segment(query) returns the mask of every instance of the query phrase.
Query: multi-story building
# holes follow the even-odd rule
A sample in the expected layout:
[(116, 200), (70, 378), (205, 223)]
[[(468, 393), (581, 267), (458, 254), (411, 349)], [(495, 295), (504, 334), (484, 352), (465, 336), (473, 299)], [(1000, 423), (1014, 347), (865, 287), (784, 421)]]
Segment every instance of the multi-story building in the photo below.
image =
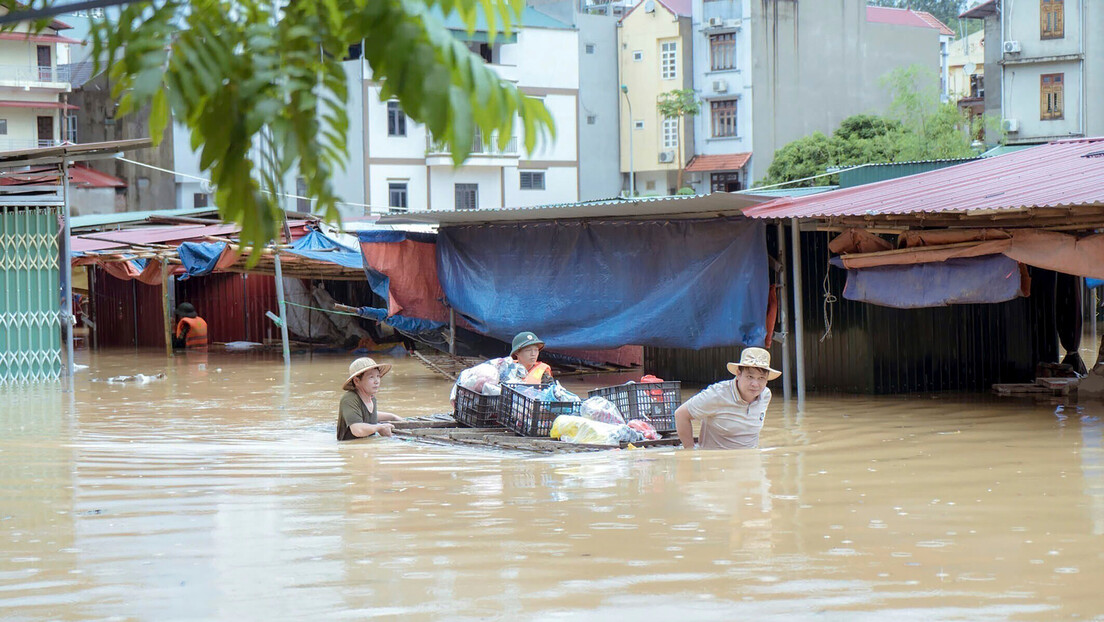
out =
[(1008, 144), (1033, 144), (1062, 138), (1104, 135), (1104, 39), (1101, 35), (1100, 25), (1104, 19), (1104, 0), (1023, 0), (1014, 3), (988, 0), (963, 13), (961, 17), (984, 19), (986, 89), (984, 93), (986, 114), (999, 115), (1005, 140)]
[(34, 34), (29, 23), (19, 23), (11, 30), (0, 33), (0, 150), (15, 150), (55, 145), (67, 139), (72, 117), (68, 113), (75, 108), (66, 101), (71, 88), (67, 67), (58, 65), (59, 53), (65, 53), (64, 46), (81, 42), (59, 34), (71, 26), (54, 19), (46, 29)]
[(831, 133), (844, 118), (859, 113), (883, 113), (892, 99), (881, 78), (896, 69), (918, 64), (942, 73), (945, 49), (943, 43), (950, 29), (903, 11), (900, 15), (869, 11), (864, 0), (800, 3), (795, 0), (693, 0), (694, 83), (703, 100), (702, 114), (697, 117), (695, 139), (696, 156), (687, 168), (694, 188), (700, 192), (731, 191), (745, 188), (765, 175), (776, 151), (787, 143), (817, 131)]
[(984, 30), (978, 31), (953, 41), (949, 47), (948, 66), (948, 88), (950, 99), (955, 102), (972, 116), (984, 113), (984, 80), (985, 76), (984, 59)]
[(658, 110), (658, 101), (664, 93), (693, 88), (691, 0), (645, 0), (635, 6), (622, 17), (618, 25), (617, 48), (621, 94), (620, 113), (621, 156), (620, 166), (625, 188), (633, 195), (670, 194), (676, 191), (679, 172), (694, 154), (693, 131), (693, 117), (666, 117)]

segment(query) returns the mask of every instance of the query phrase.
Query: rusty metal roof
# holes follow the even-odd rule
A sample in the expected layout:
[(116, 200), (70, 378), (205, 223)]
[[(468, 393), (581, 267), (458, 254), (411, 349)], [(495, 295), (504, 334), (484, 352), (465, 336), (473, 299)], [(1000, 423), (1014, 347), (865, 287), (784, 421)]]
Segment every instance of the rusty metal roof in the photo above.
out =
[(984, 211), (1085, 206), (1104, 206), (1104, 137), (1058, 141), (998, 156), (970, 162), (933, 171), (805, 197), (779, 199), (746, 209), (745, 216), (755, 218), (807, 218), (926, 213), (972, 213)]

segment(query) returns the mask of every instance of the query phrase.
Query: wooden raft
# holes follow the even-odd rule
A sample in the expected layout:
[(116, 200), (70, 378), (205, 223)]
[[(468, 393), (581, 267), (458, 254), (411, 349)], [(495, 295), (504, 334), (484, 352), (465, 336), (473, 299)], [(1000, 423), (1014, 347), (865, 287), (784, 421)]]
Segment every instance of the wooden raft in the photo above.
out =
[(1040, 377), (1033, 383), (993, 384), (993, 391), (999, 395), (1006, 396), (1031, 396), (1054, 397), (1064, 397), (1072, 394), (1076, 395), (1077, 387), (1079, 382), (1079, 378)]
[[(619, 446), (579, 444), (568, 443), (545, 437), (524, 437), (504, 428), (472, 428), (462, 427), (448, 414), (411, 418), (395, 423), (394, 436), (435, 445), (479, 447), (502, 450), (549, 454), (585, 453), (628, 448), (629, 443), (623, 443)], [(640, 449), (670, 447), (677, 447), (680, 443), (676, 437), (632, 443), (633, 447)]]

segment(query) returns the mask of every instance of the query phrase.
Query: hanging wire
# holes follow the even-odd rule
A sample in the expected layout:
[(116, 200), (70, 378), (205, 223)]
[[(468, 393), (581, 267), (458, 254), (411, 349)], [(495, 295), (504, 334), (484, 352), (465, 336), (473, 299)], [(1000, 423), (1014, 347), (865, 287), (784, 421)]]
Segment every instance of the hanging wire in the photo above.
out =
[(831, 292), (829, 279), (831, 266), (830, 263), (827, 267), (823, 283), (823, 313), (825, 324), (825, 331), (818, 342), (822, 342), (831, 337), (831, 331), (833, 320), (833, 309), (832, 305), (838, 301), (838, 298)]

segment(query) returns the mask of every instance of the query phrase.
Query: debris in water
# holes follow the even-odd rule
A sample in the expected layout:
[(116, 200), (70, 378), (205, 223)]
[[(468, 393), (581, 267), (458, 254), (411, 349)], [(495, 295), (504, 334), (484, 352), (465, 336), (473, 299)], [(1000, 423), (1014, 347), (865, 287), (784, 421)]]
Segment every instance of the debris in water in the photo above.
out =
[(128, 383), (145, 384), (157, 380), (163, 380), (166, 376), (164, 372), (159, 372), (158, 374), (152, 375), (139, 374), (135, 375), (122, 375), (109, 378), (107, 382), (111, 384), (119, 384)]

